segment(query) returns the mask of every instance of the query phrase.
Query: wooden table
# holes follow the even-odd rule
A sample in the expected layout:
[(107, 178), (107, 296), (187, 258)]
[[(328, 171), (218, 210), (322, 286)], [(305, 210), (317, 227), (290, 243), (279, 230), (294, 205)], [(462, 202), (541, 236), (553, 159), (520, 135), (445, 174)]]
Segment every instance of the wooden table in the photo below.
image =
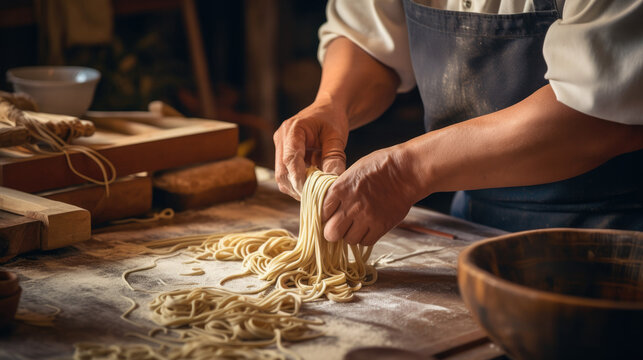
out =
[[(0, 335), (0, 359), (52, 359), (69, 358), (73, 352), (73, 343), (83, 341), (114, 343), (141, 342), (125, 333), (142, 331), (119, 317), (130, 305), (125, 296), (136, 300), (141, 306), (131, 314), (131, 319), (152, 328), (153, 324), (147, 318), (149, 311), (146, 304), (153, 299), (153, 294), (129, 290), (121, 279), (121, 272), (151, 263), (155, 256), (134, 254), (131, 244), (184, 235), (249, 229), (283, 227), (297, 234), (299, 208), (298, 203), (278, 191), (273, 180), (262, 181), (255, 196), (244, 201), (228, 203), (196, 211), (187, 211), (176, 215), (174, 219), (151, 224), (133, 224), (113, 226), (96, 230), (92, 240), (75, 246), (45, 253), (36, 253), (20, 257), (1, 267), (19, 274), (23, 293), (20, 307), (42, 313), (52, 312), (47, 304), (63, 309), (52, 327), (36, 327), (18, 322), (9, 334)], [(405, 220), (457, 236), (454, 240), (395, 228), (379, 241), (373, 251), (372, 259), (390, 252), (400, 255), (424, 248), (439, 246), (444, 247), (441, 251), (416, 256), (380, 267), (378, 282), (359, 291), (355, 302), (341, 304), (325, 301), (306, 304), (306, 313), (322, 318), (326, 323), (322, 328), (328, 335), (311, 341), (288, 345), (306, 359), (340, 359), (351, 349), (369, 346), (389, 346), (407, 349), (418, 349), (440, 340), (456, 336), (477, 328), (457, 293), (456, 270), (457, 255), (468, 243), (503, 232), (423, 209), (413, 208)], [(241, 263), (210, 261), (200, 265), (208, 274), (191, 278), (177, 274), (190, 272), (191, 265), (183, 264), (187, 256), (178, 256), (159, 261), (156, 269), (130, 275), (131, 284), (140, 289), (169, 290), (175, 284), (192, 282), (213, 285), (226, 275), (241, 272)], [(250, 284), (260, 284), (254, 277), (232, 281), (228, 288), (243, 290)]]

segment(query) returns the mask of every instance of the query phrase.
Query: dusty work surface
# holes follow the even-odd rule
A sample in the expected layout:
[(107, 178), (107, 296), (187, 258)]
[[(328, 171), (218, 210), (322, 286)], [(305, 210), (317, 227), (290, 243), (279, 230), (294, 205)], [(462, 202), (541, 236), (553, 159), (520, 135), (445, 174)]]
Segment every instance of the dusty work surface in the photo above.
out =
[[(136, 300), (141, 305), (129, 316), (132, 320), (153, 328), (147, 305), (155, 295), (146, 292), (129, 290), (121, 278), (122, 271), (150, 264), (156, 256), (134, 254), (132, 244), (185, 235), (262, 228), (282, 227), (297, 234), (299, 206), (297, 202), (279, 193), (273, 181), (263, 181), (255, 196), (244, 201), (228, 203), (201, 210), (178, 213), (174, 219), (150, 224), (128, 224), (99, 229), (89, 242), (56, 251), (23, 256), (1, 267), (19, 274), (23, 292), (20, 308), (44, 314), (53, 312), (49, 305), (62, 309), (52, 327), (37, 327), (18, 322), (8, 334), (0, 335), (0, 359), (53, 359), (72, 358), (74, 343), (86, 341), (114, 344), (141, 342), (126, 333), (142, 331), (119, 317), (130, 305), (125, 296)], [(413, 232), (398, 228), (391, 231), (374, 247), (372, 259), (388, 253), (399, 255), (426, 248), (445, 247), (440, 251), (416, 256), (379, 267), (377, 283), (358, 292), (354, 302), (341, 304), (327, 301), (306, 304), (304, 314), (322, 318), (326, 323), (321, 328), (328, 336), (305, 342), (287, 345), (306, 359), (341, 359), (348, 350), (366, 346), (390, 346), (412, 349), (472, 330), (476, 327), (457, 293), (456, 268), (457, 255), (463, 247), (472, 242), (502, 232), (462, 221), (430, 211), (414, 208), (405, 220), (457, 236), (456, 240)], [(182, 276), (178, 274), (190, 273), (195, 264), (183, 264), (189, 257), (182, 255), (158, 261), (158, 268), (130, 275), (130, 280), (135, 288), (159, 291), (177, 288), (179, 284), (216, 285), (224, 276), (241, 272), (241, 262), (210, 261), (199, 264), (207, 273), (201, 276)], [(261, 282), (253, 278), (234, 280), (225, 286), (232, 289), (244, 290)]]

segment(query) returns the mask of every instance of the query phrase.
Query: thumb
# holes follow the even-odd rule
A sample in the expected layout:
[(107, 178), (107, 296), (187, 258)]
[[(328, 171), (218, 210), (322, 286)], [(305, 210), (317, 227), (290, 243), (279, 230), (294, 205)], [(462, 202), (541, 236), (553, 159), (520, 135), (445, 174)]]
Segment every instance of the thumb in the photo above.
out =
[(338, 138), (330, 138), (325, 140), (322, 146), (322, 151), (321, 155), (322, 159), (322, 171), (339, 175), (345, 171), (346, 167), (346, 156), (344, 152), (345, 142)]

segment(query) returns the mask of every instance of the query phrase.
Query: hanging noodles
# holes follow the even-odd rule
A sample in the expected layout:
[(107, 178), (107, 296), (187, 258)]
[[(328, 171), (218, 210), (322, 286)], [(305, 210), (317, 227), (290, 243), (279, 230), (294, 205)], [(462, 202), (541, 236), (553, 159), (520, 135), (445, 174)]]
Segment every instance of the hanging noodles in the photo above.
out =
[(310, 301), (325, 296), (336, 302), (345, 302), (353, 300), (353, 293), (365, 285), (373, 284), (378, 277), (375, 268), (367, 263), (372, 248), (359, 245), (348, 245), (342, 241), (336, 242), (325, 241), (321, 219), (321, 210), (326, 191), (337, 177), (314, 169), (309, 169), (303, 191), (300, 212), (300, 227), (298, 240), (285, 230), (278, 229), (239, 233), (192, 236), (159, 241), (151, 244), (149, 248), (163, 248), (172, 246), (169, 250), (152, 252), (158, 254), (168, 254), (183, 249), (195, 255), (195, 259), (202, 260), (214, 259), (219, 260), (242, 260), (246, 273), (229, 277), (222, 282), (247, 274), (257, 274), (259, 279), (266, 280), (278, 289), (296, 291), (304, 301)]

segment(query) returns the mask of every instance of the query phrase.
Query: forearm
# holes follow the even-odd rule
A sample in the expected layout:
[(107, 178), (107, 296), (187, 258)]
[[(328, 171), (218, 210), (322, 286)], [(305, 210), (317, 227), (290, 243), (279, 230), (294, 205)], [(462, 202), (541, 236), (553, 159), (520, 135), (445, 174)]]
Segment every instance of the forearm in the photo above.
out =
[(383, 113), (392, 103), (396, 95), (396, 90), (399, 84), (399, 78), (394, 71), (376, 60), (349, 40), (343, 37), (339, 37), (330, 43), (324, 59), (320, 86), (315, 102), (326, 104), (330, 103), (340, 111), (344, 113), (351, 129), (361, 126), (373, 120)]
[(411, 165), (411, 178), (417, 181), (423, 196), (434, 192), (542, 184), (565, 179), (581, 174), (594, 168), (617, 155), (643, 148), (643, 126), (629, 126), (599, 119), (578, 112), (558, 102), (550, 86), (545, 86), (523, 101), (509, 108), (429, 133), (400, 145), (398, 149), (404, 161)]

